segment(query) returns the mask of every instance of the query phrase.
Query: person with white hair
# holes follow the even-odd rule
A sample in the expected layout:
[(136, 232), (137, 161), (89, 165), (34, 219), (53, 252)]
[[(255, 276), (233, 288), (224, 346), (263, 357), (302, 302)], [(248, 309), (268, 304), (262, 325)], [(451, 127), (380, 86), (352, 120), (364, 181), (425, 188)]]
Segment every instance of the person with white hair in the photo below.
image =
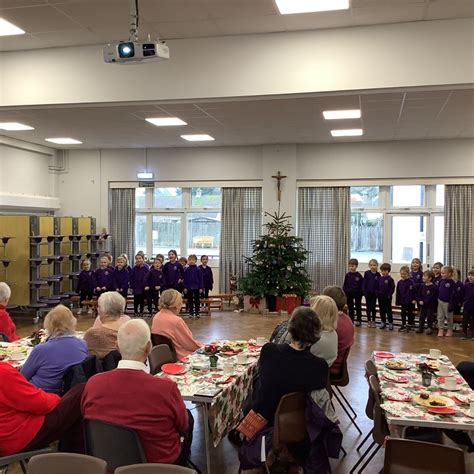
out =
[(110, 291), (101, 294), (98, 300), (98, 317), (100, 320), (100, 324), (95, 323), (93, 327), (89, 328), (84, 335), (84, 339), (87, 343), (90, 355), (94, 355), (101, 359), (111, 352), (117, 350), (117, 334), (120, 327), (131, 318), (124, 314), (126, 302), (120, 293), (114, 291)]
[(16, 327), (6, 309), (11, 295), (11, 290), (9, 286), (4, 282), (0, 282), (0, 333), (7, 337), (7, 342), (17, 341), (20, 337), (16, 333)]
[(194, 423), (192, 416), (186, 409), (177, 385), (172, 380), (150, 375), (145, 363), (152, 348), (150, 329), (146, 322), (140, 319), (133, 319), (122, 325), (118, 332), (118, 347), (122, 357), (116, 369), (98, 374), (90, 378), (86, 385), (82, 399), (82, 411), (84, 419), (96, 420), (119, 425), (135, 430), (139, 437), (144, 449), (147, 462), (185, 465), (189, 457)]

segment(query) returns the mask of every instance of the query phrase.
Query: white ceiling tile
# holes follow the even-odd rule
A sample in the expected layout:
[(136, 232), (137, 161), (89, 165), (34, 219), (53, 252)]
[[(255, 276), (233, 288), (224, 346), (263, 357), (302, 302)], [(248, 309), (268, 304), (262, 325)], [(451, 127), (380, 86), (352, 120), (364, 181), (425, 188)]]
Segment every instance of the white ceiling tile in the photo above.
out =
[(205, 7), (205, 2), (202, 0), (140, 0), (140, 16), (146, 21), (152, 23), (175, 22), (191, 21), (208, 19), (209, 17)]
[(273, 0), (204, 0), (203, 2), (210, 18), (224, 18), (257, 17), (269, 15), (276, 15), (280, 16), (277, 7)]
[(214, 20), (195, 20), (197, 21), (179, 22), (162, 22), (152, 24), (153, 29), (159, 33), (160, 38), (167, 39), (202, 37), (208, 37), (219, 36), (221, 32)]
[(425, 19), (429, 20), (445, 18), (461, 18), (474, 16), (474, 0), (432, 0), (428, 3), (427, 12)]
[(223, 35), (249, 34), (258, 33), (265, 33), (286, 31), (286, 27), (281, 15), (265, 15), (267, 16), (247, 17), (223, 18), (219, 18), (215, 20), (216, 23)]
[(355, 24), (389, 23), (399, 22), (414, 21), (422, 20), (425, 13), (425, 3), (420, 3), (398, 4), (396, 5), (384, 5), (356, 8), (352, 10), (352, 16)]
[(342, 10), (340, 11), (318, 13), (297, 14), (287, 15), (282, 15), (282, 19), (287, 29), (292, 31), (303, 30), (319, 29), (350, 26), (353, 24), (353, 19), (350, 10)]
[(0, 5), (0, 11), (7, 8), (17, 8), (21, 7), (34, 6), (43, 5), (48, 3), (48, 0), (1, 0)]

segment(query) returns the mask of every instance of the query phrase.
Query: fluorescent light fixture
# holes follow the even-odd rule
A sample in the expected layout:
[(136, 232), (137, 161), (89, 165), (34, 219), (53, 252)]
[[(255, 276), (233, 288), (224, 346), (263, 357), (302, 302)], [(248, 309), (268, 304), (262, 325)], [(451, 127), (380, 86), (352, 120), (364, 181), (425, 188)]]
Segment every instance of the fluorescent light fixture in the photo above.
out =
[(140, 172), (138, 173), (137, 174), (137, 179), (152, 179), (154, 178), (154, 174), (151, 172)]
[(82, 144), (82, 142), (78, 140), (71, 138), (46, 138), (45, 140), (52, 143), (63, 145), (67, 145)]
[(213, 137), (207, 134), (192, 134), (188, 135), (181, 135), (181, 139), (182, 138), (187, 141), (214, 141)]
[(349, 0), (276, 0), (277, 6), (281, 14), (292, 14), (316, 12), (339, 10), (349, 9)]
[(349, 110), (339, 110), (323, 111), (323, 115), (326, 120), (349, 119), (357, 119), (361, 117), (361, 113), (360, 109), (353, 109)]
[(334, 137), (342, 137), (359, 136), (363, 135), (363, 130), (361, 129), (343, 129), (341, 130), (331, 130), (331, 135)]
[(187, 125), (187, 123), (180, 119), (176, 117), (164, 117), (160, 118), (146, 118), (145, 120), (150, 123), (156, 126), (180, 126)]
[(0, 123), (0, 130), (11, 131), (17, 131), (34, 130), (34, 128), (20, 123), (12, 122), (6, 122), (4, 123)]
[(15, 35), (25, 34), (25, 31), (13, 24), (2, 18), (0, 18), (0, 36), (4, 36)]

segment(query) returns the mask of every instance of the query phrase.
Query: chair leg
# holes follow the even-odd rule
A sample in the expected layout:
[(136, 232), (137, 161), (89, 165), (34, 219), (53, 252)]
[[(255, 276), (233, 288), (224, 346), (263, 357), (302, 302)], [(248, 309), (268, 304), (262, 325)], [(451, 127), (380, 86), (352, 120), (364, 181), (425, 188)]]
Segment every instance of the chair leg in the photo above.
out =
[(27, 474), (27, 470), (26, 463), (25, 461), (20, 461), (20, 464), (23, 474)]
[(340, 400), (336, 394), (336, 392), (334, 392), (334, 397), (338, 402), (346, 414), (349, 418), (350, 422), (352, 423), (359, 433), (361, 435), (363, 434), (361, 430), (358, 426), (355, 420), (347, 409), (344, 403)]
[(363, 440), (358, 446), (356, 449), (358, 452), (373, 433), (373, 427), (367, 434), (366, 436)]
[(346, 457), (347, 455), (347, 453), (343, 446), (341, 444), (341, 450), (343, 453), (343, 457)]
[(350, 474), (353, 474), (361, 463), (363, 462), (365, 458), (372, 449), (376, 444), (376, 443), (374, 440), (369, 447), (367, 449), (362, 455), (356, 463), (352, 468), (350, 472)]
[(349, 402), (344, 395), (342, 391), (339, 387), (335, 386), (336, 390), (340, 395), (354, 416), (354, 418), (357, 418), (357, 414), (354, 410)]
[(191, 461), (192, 460), (188, 458), (187, 463), (189, 465), (198, 473), (196, 474), (202, 474), (201, 470)]
[(364, 470), (378, 452), (382, 446), (380, 445), (378, 445), (374, 451), (372, 453), (358, 472), (358, 474), (360, 474), (364, 472)]

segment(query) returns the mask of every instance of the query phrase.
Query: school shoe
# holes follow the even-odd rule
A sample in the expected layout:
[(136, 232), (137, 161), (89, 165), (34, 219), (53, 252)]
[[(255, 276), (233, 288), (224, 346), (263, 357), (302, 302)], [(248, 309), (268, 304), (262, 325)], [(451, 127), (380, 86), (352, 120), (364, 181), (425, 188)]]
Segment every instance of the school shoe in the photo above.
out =
[(386, 329), (386, 325), (385, 323), (381, 323), (379, 329), (383, 330)]
[(362, 322), (358, 320), (355, 322), (355, 325), (356, 327), (360, 327), (362, 323), (360, 323)]
[(389, 323), (388, 328), (390, 331), (393, 331), (394, 328), (392, 323)]
[(89, 307), (87, 311), (88, 316), (89, 315), (92, 315), (92, 311), (93, 312), (91, 307)]
[(433, 333), (432, 329), (430, 328), (428, 328), (425, 332), (426, 335), (432, 335)]
[(440, 337), (444, 337), (444, 330), (442, 329), (438, 329), (438, 333), (437, 336)]
[(453, 335), (453, 331), (452, 329), (448, 329), (446, 333), (446, 337), (452, 337)]

